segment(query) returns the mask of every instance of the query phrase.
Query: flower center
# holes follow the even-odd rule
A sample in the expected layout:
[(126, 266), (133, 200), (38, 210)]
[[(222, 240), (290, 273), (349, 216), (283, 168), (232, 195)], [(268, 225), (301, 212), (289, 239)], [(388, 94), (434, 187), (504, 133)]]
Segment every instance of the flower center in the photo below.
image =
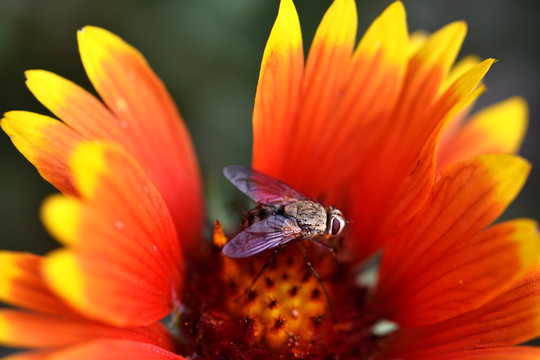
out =
[(310, 268), (302, 253), (292, 244), (273, 254), (264, 254), (253, 259), (235, 260), (228, 258), (224, 260), (224, 275), (229, 286), (229, 295), (227, 299), (227, 307), (234, 315), (242, 318), (249, 317), (254, 321), (254, 336), (257, 342), (262, 343), (274, 350), (285, 348), (290, 341), (297, 341), (297, 346), (306, 339), (313, 339), (321, 329), (332, 325), (332, 318), (333, 306), (330, 299), (325, 296), (327, 291), (322, 278), (327, 275), (326, 268), (331, 269), (332, 257), (323, 257), (317, 260), (317, 270)]
[(226, 257), (217, 249), (208, 257), (195, 264), (190, 272), (193, 276), (188, 282), (182, 298), (184, 307), (179, 324), (184, 343), (180, 345), (182, 355), (214, 359), (253, 359), (257, 358), (274, 359), (288, 357), (318, 359), (325, 359), (332, 355), (339, 355), (340, 359), (365, 358), (377, 351), (380, 339), (374, 337), (371, 331), (374, 321), (369, 319), (364, 308), (366, 289), (357, 285), (356, 276), (345, 264), (339, 264), (328, 251), (304, 241), (307, 248), (305, 254), (300, 244), (291, 243), (274, 253), (266, 252), (244, 259), (231, 259)]

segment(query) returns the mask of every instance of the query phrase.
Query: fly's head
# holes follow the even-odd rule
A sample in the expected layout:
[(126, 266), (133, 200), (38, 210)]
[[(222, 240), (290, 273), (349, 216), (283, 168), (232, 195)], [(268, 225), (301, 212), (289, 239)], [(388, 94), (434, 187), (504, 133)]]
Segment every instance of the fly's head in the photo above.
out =
[(344, 228), (346, 223), (345, 217), (343, 215), (339, 210), (333, 207), (329, 207), (327, 210), (327, 224), (326, 235), (329, 237), (334, 237), (340, 234)]

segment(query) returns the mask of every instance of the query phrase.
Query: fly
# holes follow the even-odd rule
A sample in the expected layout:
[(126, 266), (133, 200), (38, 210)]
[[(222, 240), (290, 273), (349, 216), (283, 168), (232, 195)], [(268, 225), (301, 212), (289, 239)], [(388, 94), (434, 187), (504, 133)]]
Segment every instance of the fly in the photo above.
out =
[(224, 176), (242, 192), (257, 202), (257, 206), (249, 212), (243, 223), (243, 230), (225, 245), (223, 249), (223, 254), (231, 258), (246, 258), (269, 249), (273, 249), (295, 240), (309, 240), (327, 248), (331, 248), (328, 239), (339, 235), (345, 226), (345, 220), (343, 214), (337, 209), (333, 207), (325, 207), (320, 203), (310, 200), (286, 184), (261, 172), (241, 166), (235, 165), (224, 168)]
[(313, 266), (301, 241), (308, 240), (326, 248), (335, 256), (335, 250), (327, 240), (340, 234), (346, 223), (343, 214), (337, 209), (333, 207), (325, 207), (321, 204), (309, 199), (284, 183), (261, 172), (241, 166), (234, 165), (224, 168), (224, 175), (235, 186), (246, 195), (257, 202), (257, 206), (248, 213), (243, 222), (243, 230), (226, 244), (222, 250), (224, 255), (231, 258), (246, 258), (274, 248), (271, 258), (260, 270), (244, 293), (248, 292), (267, 267), (273, 260), (274, 256), (282, 246), (290, 242), (298, 241), (307, 266), (317, 279), (327, 299), (334, 323), (338, 322), (329, 296), (320, 276)]

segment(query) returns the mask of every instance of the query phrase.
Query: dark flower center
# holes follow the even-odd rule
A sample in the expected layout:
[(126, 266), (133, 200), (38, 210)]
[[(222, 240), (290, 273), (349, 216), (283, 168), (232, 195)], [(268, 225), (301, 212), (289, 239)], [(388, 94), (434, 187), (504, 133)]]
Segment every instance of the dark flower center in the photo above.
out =
[(372, 327), (376, 322), (365, 308), (366, 288), (358, 285), (357, 276), (346, 264), (339, 263), (324, 249), (307, 244), (309, 257), (317, 275), (309, 267), (301, 251), (292, 242), (273, 255), (271, 251), (241, 260), (225, 258), (217, 248), (206, 258), (192, 264), (182, 298), (184, 308), (178, 323), (181, 341), (179, 348), (182, 355), (195, 358), (216, 359), (363, 359), (376, 353), (382, 339), (372, 334)]

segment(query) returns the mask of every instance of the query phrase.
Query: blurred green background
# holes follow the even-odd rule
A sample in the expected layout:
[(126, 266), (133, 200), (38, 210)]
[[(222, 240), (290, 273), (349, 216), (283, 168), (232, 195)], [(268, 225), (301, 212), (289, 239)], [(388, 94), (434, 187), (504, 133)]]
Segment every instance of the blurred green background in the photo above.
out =
[[(27, 110), (49, 114), (25, 88), (23, 71), (38, 68), (51, 70), (91, 90), (80, 61), (76, 41), (76, 31), (87, 24), (101, 26), (119, 35), (143, 53), (155, 71), (163, 80), (176, 101), (193, 137), (206, 184), (211, 219), (221, 216), (221, 204), (233, 195), (221, 193), (234, 191), (222, 178), (220, 169), (229, 164), (249, 164), (251, 149), (251, 116), (260, 62), (267, 37), (277, 14), (278, 0), (41, 0), (0, 0), (0, 111)], [(539, 50), (540, 26), (537, 1), (404, 0), (410, 30), (424, 29), (431, 32), (454, 20), (466, 20), (470, 28), (460, 56), (475, 53), (484, 58), (493, 57), (499, 60), (492, 68), (485, 79), (488, 90), (478, 102), (477, 109), (517, 94), (523, 95), (530, 104), (530, 126), (521, 154), (533, 163), (533, 171), (525, 188), (506, 216), (540, 218), (538, 186), (540, 182), (539, 111), (540, 58)], [(43, 230), (38, 218), (38, 210), (42, 199), (55, 191), (15, 149), (3, 132), (0, 137), (0, 248), (43, 253), (56, 246)], [(309, 46), (317, 25), (332, 0), (296, 0), (302, 28), (305, 48)], [(370, 23), (391, 1), (357, 1), (359, 16), (359, 34), (363, 33)]]

